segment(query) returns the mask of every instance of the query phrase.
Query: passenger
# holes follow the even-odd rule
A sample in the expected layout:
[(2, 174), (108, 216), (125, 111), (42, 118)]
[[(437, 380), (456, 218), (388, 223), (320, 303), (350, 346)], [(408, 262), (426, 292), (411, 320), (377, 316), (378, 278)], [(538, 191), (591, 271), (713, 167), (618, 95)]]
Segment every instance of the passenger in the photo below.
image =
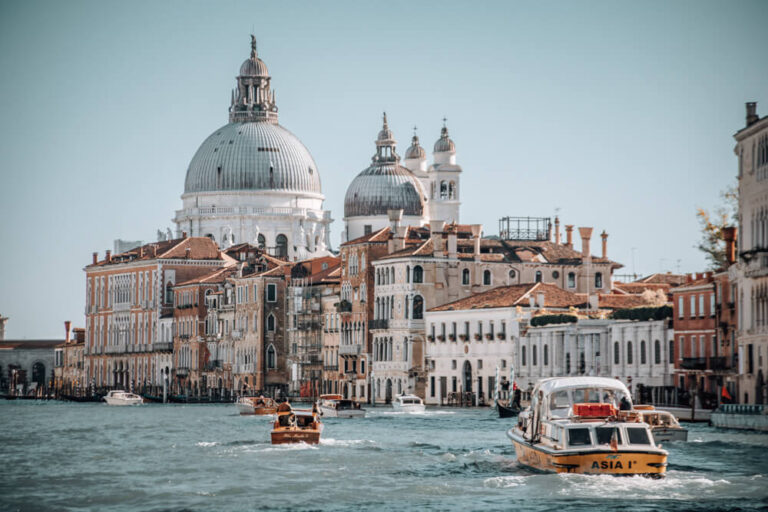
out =
[(627, 398), (626, 396), (622, 396), (620, 404), (620, 410), (630, 410), (632, 409), (631, 404)]

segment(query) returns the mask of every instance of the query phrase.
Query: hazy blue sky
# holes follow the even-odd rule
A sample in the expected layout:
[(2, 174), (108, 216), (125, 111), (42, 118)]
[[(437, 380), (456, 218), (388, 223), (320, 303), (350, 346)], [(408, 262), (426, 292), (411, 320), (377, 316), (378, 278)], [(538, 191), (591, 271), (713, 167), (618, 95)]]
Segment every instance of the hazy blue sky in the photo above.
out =
[(335, 248), (342, 232), (343, 198), (347, 185), (370, 161), (382, 111), (386, 109), (402, 155), (415, 125), (429, 154), (446, 115), (462, 173), (462, 222), (483, 223), (486, 235), (498, 233), (497, 218), (507, 215), (553, 216), (558, 207), (563, 222), (609, 232), (609, 256), (639, 273), (703, 270), (706, 261), (694, 247), (699, 237), (695, 208), (717, 205), (719, 191), (735, 180), (734, 133), (744, 125), (744, 101), (757, 101), (760, 115), (768, 114), (768, 2), (683, 1), (667, 2), (237, 2), (0, 1), (0, 241), (0, 315), (9, 316), (9, 338), (63, 336), (63, 320), (84, 326), (84, 268), (94, 251), (104, 252), (116, 238), (154, 240), (156, 229), (168, 227), (180, 201), (187, 165), (201, 142), (227, 120), (228, 97), (241, 62), (249, 55), (249, 32), (256, 31), (260, 55), (271, 70), (282, 123), (305, 143), (318, 163), (328, 207), (336, 220), (331, 228)]

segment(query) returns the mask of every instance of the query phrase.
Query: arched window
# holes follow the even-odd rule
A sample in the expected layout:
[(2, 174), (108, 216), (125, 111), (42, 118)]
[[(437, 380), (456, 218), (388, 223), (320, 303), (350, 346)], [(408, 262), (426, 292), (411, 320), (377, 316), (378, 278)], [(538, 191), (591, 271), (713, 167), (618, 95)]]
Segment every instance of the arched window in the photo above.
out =
[(614, 345), (614, 364), (617, 364), (616, 365), (620, 364), (620, 349), (619, 342), (615, 342)]
[(470, 283), (470, 273), (469, 269), (465, 268), (462, 272), (462, 284), (465, 285), (469, 285)]
[(449, 184), (449, 199), (456, 199), (456, 191), (457, 191), (455, 182), (451, 181)]
[(275, 330), (275, 319), (274, 315), (270, 313), (268, 317), (267, 318), (267, 331), (270, 332), (274, 332)]
[(490, 270), (485, 270), (483, 273), (483, 284), (487, 286), (492, 284), (491, 283), (491, 274)]
[(172, 283), (169, 281), (166, 286), (165, 300), (166, 304), (173, 304), (174, 296)]
[(526, 346), (522, 346), (521, 351), (521, 364), (522, 366), (526, 366)]
[(424, 306), (423, 299), (420, 295), (416, 295), (413, 299), (413, 313), (412, 318), (416, 320), (417, 319), (423, 319), (423, 312)]
[(280, 233), (276, 238), (275, 256), (282, 259), (287, 259), (288, 255), (288, 240), (286, 236)]
[(532, 347), (532, 366), (536, 366), (537, 364), (537, 347), (538, 346), (534, 345)]
[(595, 283), (595, 288), (601, 289), (603, 286), (602, 272), (597, 272), (595, 275), (594, 279)]
[(441, 181), (440, 186), (440, 198), (443, 199), (447, 199), (448, 197), (448, 187), (446, 182), (445, 181)]
[(510, 270), (508, 275), (509, 275), (510, 278), (515, 278), (516, 276), (516, 271), (514, 270)]
[(413, 268), (413, 283), (423, 283), (423, 271), (422, 266), (418, 265)]
[(640, 364), (644, 364), (643, 365), (647, 363), (646, 352), (646, 342), (643, 340), (641, 340), (640, 351)]
[(410, 266), (406, 266), (406, 283), (410, 283)]
[(627, 364), (629, 365), (633, 364), (633, 360), (632, 343), (633, 342), (629, 341), (627, 343), (627, 358), (626, 356)]
[(276, 369), (276, 352), (274, 346), (270, 344), (267, 349), (267, 353), (266, 360), (268, 369)]
[(568, 279), (567, 284), (569, 288), (575, 288), (576, 284), (575, 273), (569, 271), (568, 275)]
[(548, 366), (549, 359), (548, 354), (548, 346), (546, 343), (543, 347), (543, 364), (544, 366)]
[(536, 271), (535, 276), (535, 281), (536, 283), (540, 283), (542, 280), (542, 272), (540, 271)]
[(656, 364), (660, 364), (661, 362), (661, 349), (660, 342), (657, 338), (654, 343), (654, 363)]

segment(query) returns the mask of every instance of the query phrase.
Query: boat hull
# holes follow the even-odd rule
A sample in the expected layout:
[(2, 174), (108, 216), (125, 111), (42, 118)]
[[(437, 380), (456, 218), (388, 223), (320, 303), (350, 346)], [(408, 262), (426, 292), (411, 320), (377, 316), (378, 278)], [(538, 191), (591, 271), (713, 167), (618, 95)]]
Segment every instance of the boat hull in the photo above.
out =
[(126, 406), (139, 405), (143, 403), (143, 399), (140, 398), (136, 399), (120, 399), (116, 398), (106, 397), (104, 399), (107, 404), (111, 406)]
[(273, 430), (271, 433), (271, 440), (272, 444), (293, 444), (297, 443), (318, 444), (320, 440), (320, 430), (312, 429), (300, 429), (284, 430)]
[(504, 418), (517, 417), (520, 411), (518, 408), (507, 407), (497, 403), (496, 406), (498, 414), (500, 418)]
[(688, 430), (684, 428), (661, 428), (653, 427), (651, 430), (655, 443), (670, 442), (681, 441), (685, 442), (688, 438)]
[(421, 413), (425, 412), (425, 405), (421, 404), (401, 405), (394, 403), (392, 404), (394, 411), (413, 413)]
[(650, 451), (634, 450), (607, 450), (571, 451), (560, 454), (539, 447), (520, 440), (510, 434), (518, 460), (521, 464), (540, 471), (558, 473), (629, 475), (640, 475), (660, 477), (666, 472), (667, 455)]
[(319, 408), (322, 415), (327, 418), (360, 418), (365, 417), (366, 411), (362, 409), (345, 409), (339, 410), (320, 406)]

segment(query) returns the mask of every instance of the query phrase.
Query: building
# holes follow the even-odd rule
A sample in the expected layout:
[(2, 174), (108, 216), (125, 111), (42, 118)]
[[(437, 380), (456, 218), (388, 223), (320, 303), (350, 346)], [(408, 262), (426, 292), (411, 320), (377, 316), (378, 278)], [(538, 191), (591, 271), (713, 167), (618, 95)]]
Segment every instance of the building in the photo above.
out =
[(84, 364), (85, 329), (81, 328), (70, 329), (72, 323), (65, 321), (65, 341), (56, 347), (54, 357), (54, 387), (57, 395), (82, 395), (86, 393), (88, 384), (85, 379)]
[(341, 267), (339, 266), (333, 273), (329, 274), (328, 279), (336, 279), (338, 283), (332, 291), (321, 296), (321, 312), (323, 319), (323, 331), (321, 341), (322, 348), (321, 356), (323, 363), (321, 390), (323, 394), (342, 394), (344, 390), (345, 376), (340, 370), (340, 363), (342, 359), (339, 352), (340, 345), (341, 315), (338, 310), (341, 299), (340, 292)]
[(91, 387), (118, 387), (160, 393), (171, 371), (173, 346), (161, 332), (170, 325), (179, 328), (174, 322), (174, 285), (232, 264), (233, 260), (220, 252), (214, 241), (206, 237), (187, 237), (185, 232), (182, 238), (141, 246), (114, 256), (109, 250), (101, 261), (95, 252), (92, 263), (84, 268), (86, 275), (85, 377)]
[(251, 54), (241, 65), (229, 110), (229, 123), (215, 130), (202, 144), (192, 159), (187, 171), (181, 209), (176, 211), (177, 237), (183, 230), (196, 237), (204, 236), (216, 241), (222, 248), (241, 243), (252, 243), (281, 259), (298, 260), (328, 253), (330, 213), (324, 209), (319, 170), (309, 151), (296, 136), (278, 124), (278, 110), (267, 67), (257, 54), (255, 37), (251, 36)]
[[(55, 350), (64, 340), (60, 339), (42, 340), (18, 340), (0, 339), (0, 389), (4, 393), (16, 395), (46, 395), (54, 390), (55, 366)], [(0, 317), (0, 325), (3, 329), (8, 319)]]
[(738, 262), (729, 268), (729, 280), (735, 284), (736, 300), (736, 309), (738, 313), (737, 350), (739, 357), (739, 375), (738, 386), (740, 403), (768, 403), (768, 391), (766, 387), (766, 374), (768, 370), (768, 115), (760, 118), (757, 113), (757, 104), (749, 101), (746, 105), (746, 125), (735, 134), (736, 145), (734, 150), (738, 160), (738, 189), (739, 195), (738, 218)]

